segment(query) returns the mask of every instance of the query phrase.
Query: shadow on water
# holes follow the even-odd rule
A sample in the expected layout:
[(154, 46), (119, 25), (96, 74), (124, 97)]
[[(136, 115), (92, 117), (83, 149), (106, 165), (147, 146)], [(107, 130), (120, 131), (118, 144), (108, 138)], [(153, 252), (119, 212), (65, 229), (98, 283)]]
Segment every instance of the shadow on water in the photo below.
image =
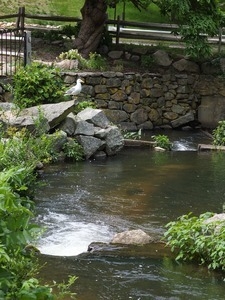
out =
[[(116, 156), (102, 161), (95, 161), (48, 166), (44, 174), (42, 180), (46, 185), (41, 188), (36, 195), (37, 212), (37, 222), (47, 227), (47, 231), (38, 243), (42, 253), (48, 254), (45, 258), (48, 262), (42, 273), (45, 279), (63, 279), (70, 274), (80, 276), (75, 288), (80, 300), (121, 299), (222, 299), (225, 291), (225, 285), (222, 274), (207, 271), (204, 267), (192, 265), (179, 265), (166, 258), (162, 259), (157, 258), (143, 257), (99, 255), (86, 253), (88, 245), (93, 242), (109, 242), (115, 233), (131, 229), (142, 229), (149, 234), (155, 237), (161, 237), (165, 229), (165, 224), (181, 215), (191, 211), (196, 215), (208, 211), (221, 212), (224, 201), (225, 187), (223, 179), (225, 175), (225, 153), (219, 152), (178, 151), (166, 152), (155, 152), (148, 149), (126, 149)], [(191, 146), (199, 141), (199, 137), (192, 137)]]

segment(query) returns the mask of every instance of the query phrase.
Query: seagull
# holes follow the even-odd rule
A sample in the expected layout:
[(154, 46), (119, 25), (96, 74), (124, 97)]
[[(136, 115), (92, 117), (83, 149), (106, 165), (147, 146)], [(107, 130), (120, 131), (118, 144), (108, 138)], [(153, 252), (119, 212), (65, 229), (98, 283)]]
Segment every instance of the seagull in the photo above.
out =
[(77, 79), (76, 85), (72, 87), (65, 92), (65, 96), (70, 95), (77, 95), (81, 92), (82, 88), (82, 87), (81, 83), (85, 83), (80, 79), (81, 78)]

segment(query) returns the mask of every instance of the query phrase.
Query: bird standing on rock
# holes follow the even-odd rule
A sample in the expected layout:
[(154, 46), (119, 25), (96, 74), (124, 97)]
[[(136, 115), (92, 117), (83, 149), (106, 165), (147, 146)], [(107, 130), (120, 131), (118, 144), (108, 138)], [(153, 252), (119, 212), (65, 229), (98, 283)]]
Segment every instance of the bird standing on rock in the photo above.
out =
[(82, 81), (79, 77), (79, 79), (77, 79), (76, 85), (72, 87), (65, 92), (65, 96), (70, 95), (76, 96), (77, 95), (82, 91), (82, 87), (81, 83), (83, 83), (83, 79)]

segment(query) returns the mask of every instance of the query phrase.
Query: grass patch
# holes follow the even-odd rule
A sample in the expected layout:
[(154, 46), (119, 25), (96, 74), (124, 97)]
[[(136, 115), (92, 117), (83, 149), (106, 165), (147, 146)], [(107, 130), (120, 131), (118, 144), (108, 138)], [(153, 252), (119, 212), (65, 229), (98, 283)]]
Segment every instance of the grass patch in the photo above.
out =
[[(63, 0), (65, 1), (57, 0), (53, 0), (49, 1), (39, 0), (39, 2), (35, 4), (28, 2), (28, 0), (24, 0), (20, 2), (20, 6), (25, 6), (27, 12), (34, 14), (42, 14), (66, 16), (75, 17), (81, 18), (81, 14), (80, 10), (84, 3), (84, 1), (74, 0), (71, 3), (71, 0)], [(168, 20), (160, 14), (159, 8), (154, 4), (150, 4), (146, 10), (142, 9), (140, 12), (131, 2), (127, 2), (125, 8), (125, 21), (150, 22), (168, 22)], [(1, 3), (0, 4), (1, 14), (3, 15), (9, 13), (17, 12), (19, 6), (13, 0), (9, 8)], [(119, 15), (122, 20), (123, 10), (123, 3), (119, 3), (116, 8), (116, 16), (115, 14), (115, 10), (111, 8), (108, 8), (108, 18), (113, 19)], [(52, 21), (29, 20), (27, 18), (26, 23), (36, 23), (44, 25), (53, 25)], [(58, 25), (65, 25), (65, 22), (54, 22)], [(71, 25), (75, 25), (72, 22)]]
[[(126, 5), (125, 10), (125, 20), (128, 21), (146, 22), (161, 23), (165, 23), (170, 21), (163, 16), (162, 16), (160, 12), (158, 7), (154, 4), (150, 4), (147, 9), (148, 10), (143, 10), (143, 9), (140, 11), (134, 7), (135, 6), (131, 3), (129, 1)], [(122, 20), (123, 10), (123, 5), (124, 4), (120, 3), (117, 5), (116, 12), (116, 19), (119, 14)], [(108, 13), (109, 19), (114, 19), (114, 9), (108, 9)]]
[(83, 4), (84, 3), (78, 0), (74, 0), (72, 3), (70, 0), (63, 0), (65, 1), (57, 0), (52, 0), (51, 3), (51, 11), (53, 11), (55, 15), (66, 16), (82, 18), (81, 17), (80, 9), (82, 8)]

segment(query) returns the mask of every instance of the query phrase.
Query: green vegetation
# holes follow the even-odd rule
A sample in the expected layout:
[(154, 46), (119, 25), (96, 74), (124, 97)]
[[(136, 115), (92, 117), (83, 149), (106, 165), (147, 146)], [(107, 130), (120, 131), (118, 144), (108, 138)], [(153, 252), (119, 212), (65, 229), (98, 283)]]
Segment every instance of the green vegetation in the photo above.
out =
[(63, 151), (65, 154), (67, 159), (74, 161), (79, 161), (83, 160), (84, 157), (83, 150), (82, 146), (75, 140), (73, 139), (69, 139), (67, 143), (65, 143), (63, 147)]
[(69, 0), (63, 0), (65, 1), (57, 0), (52, 0), (51, 3), (50, 8), (53, 13), (57, 15), (68, 16), (81, 17), (80, 9), (82, 8), (84, 1), (74, 0), (73, 1)]
[(153, 136), (152, 137), (153, 141), (155, 142), (157, 147), (160, 147), (166, 150), (171, 150), (172, 144), (168, 137), (165, 135), (155, 135)]
[[(125, 20), (128, 21), (152, 22), (159, 23), (163, 23), (168, 22), (169, 24), (169, 18), (162, 15), (159, 10), (158, 6), (153, 3), (147, 6), (146, 10), (144, 9), (138, 10), (131, 2), (127, 2), (125, 8)], [(108, 11), (109, 19), (114, 19), (114, 15), (117, 19), (118, 14), (120, 17), (120, 19), (123, 19), (123, 2), (117, 5), (116, 12), (116, 17), (115, 14), (115, 10), (112, 8), (108, 8)]]
[(182, 38), (186, 45), (186, 53), (193, 58), (205, 58), (211, 55), (212, 51), (211, 47), (207, 41), (207, 36), (214, 36), (218, 34), (218, 28), (223, 26), (221, 10), (220, 12), (217, 1), (215, 0), (187, 1), (189, 0), (182, 1), (178, 0), (171, 1), (169, 0), (165, 0), (158, 3), (163, 14), (170, 16), (172, 20), (179, 25), (179, 29), (174, 31), (175, 34), (180, 34)]
[[(71, 2), (70, 0), (63, 0), (65, 1), (57, 0), (44, 0), (40, 0), (35, 2), (31, 2), (28, 0), (20, 1), (20, 6), (25, 6), (28, 13), (37, 14), (48, 14), (65, 16), (69, 16), (81, 18), (80, 10), (85, 2), (83, 1), (75, 0)], [(155, 4), (151, 3), (146, 10), (142, 9), (140, 12), (131, 2), (127, 1), (125, 8), (125, 20), (131, 21), (152, 22), (161, 22), (168, 21), (160, 12), (159, 8)], [(18, 10), (18, 2), (14, 0), (9, 0), (6, 6), (4, 1), (0, 2), (1, 13), (4, 14), (15, 12)], [(123, 17), (123, 2), (117, 5), (116, 12), (116, 19), (119, 14), (122, 20)], [(108, 8), (108, 14), (110, 19), (114, 19), (115, 11), (113, 8)], [(41, 24), (49, 24), (53, 22), (38, 20), (29, 20), (30, 23), (35, 22)], [(58, 22), (58, 24), (66, 24), (64, 23)]]
[(142, 66), (146, 68), (151, 68), (153, 65), (155, 61), (153, 56), (149, 55), (142, 55), (141, 58), (141, 66)]
[(218, 126), (213, 131), (213, 144), (217, 146), (225, 146), (225, 121), (223, 120), (218, 122)]
[(141, 135), (142, 131), (140, 128), (137, 132), (129, 132), (125, 131), (123, 134), (124, 138), (127, 139), (132, 139), (134, 140), (141, 139)]
[(74, 111), (75, 113), (76, 114), (85, 109), (86, 108), (90, 107), (91, 108), (96, 108), (96, 104), (93, 102), (89, 100), (90, 101), (82, 101), (77, 104)]
[(79, 54), (77, 49), (72, 49), (67, 52), (64, 52), (59, 55), (59, 59), (64, 60), (62, 59), (78, 60), (78, 69), (83, 70), (83, 69), (96, 70), (102, 70), (100, 71), (106, 70), (106, 61), (100, 54), (94, 53), (90, 53), (88, 59), (83, 58), (81, 54), (80, 53)]
[[(35, 168), (38, 162), (47, 162), (52, 161), (54, 153), (54, 145), (57, 138), (57, 133), (50, 139), (48, 135), (41, 132), (38, 127), (41, 122), (41, 118), (37, 123), (36, 133), (40, 133), (35, 137), (25, 129), (19, 130), (9, 127), (7, 131), (1, 126), (0, 131), (0, 214), (0, 299), (21, 300), (32, 299), (36, 300), (49, 299), (63, 299), (68, 294), (71, 300), (76, 295), (69, 291), (70, 286), (75, 282), (76, 278), (75, 276), (69, 278), (68, 283), (47, 285), (42, 285), (36, 277), (41, 266), (39, 265), (36, 254), (38, 251), (33, 247), (27, 246), (32, 242), (41, 234), (42, 230), (37, 226), (31, 222), (33, 217), (33, 204), (32, 200), (37, 183)], [(55, 296), (52, 291), (53, 287), (56, 292)]]
[(53, 41), (59, 40), (63, 40), (66, 37), (71, 39), (74, 35), (75, 37), (78, 35), (79, 29), (79, 22), (78, 24), (74, 26), (70, 25), (72, 24), (64, 25), (57, 30), (47, 30), (49, 31), (43, 30), (32, 30), (32, 37), (39, 38), (40, 38), (48, 42)]
[(14, 103), (20, 108), (25, 108), (37, 105), (49, 103), (54, 103), (62, 101), (64, 98), (64, 93), (65, 89), (62, 78), (59, 71), (55, 68), (50, 67), (45, 65), (36, 63), (32, 63), (24, 68), (20, 68), (16, 73), (13, 78), (13, 87)]
[(193, 216), (192, 214), (184, 215), (177, 219), (179, 220), (168, 223), (166, 227), (168, 228), (165, 234), (165, 238), (167, 242), (167, 245), (171, 247), (171, 250), (176, 252), (177, 254), (176, 260), (187, 261), (193, 261), (197, 262), (201, 264), (207, 264), (209, 269), (220, 269), (225, 270), (225, 250), (224, 246), (225, 234), (225, 226), (224, 222), (219, 222), (213, 223), (207, 222), (208, 218), (213, 216), (213, 213), (209, 212), (202, 214), (198, 217)]

